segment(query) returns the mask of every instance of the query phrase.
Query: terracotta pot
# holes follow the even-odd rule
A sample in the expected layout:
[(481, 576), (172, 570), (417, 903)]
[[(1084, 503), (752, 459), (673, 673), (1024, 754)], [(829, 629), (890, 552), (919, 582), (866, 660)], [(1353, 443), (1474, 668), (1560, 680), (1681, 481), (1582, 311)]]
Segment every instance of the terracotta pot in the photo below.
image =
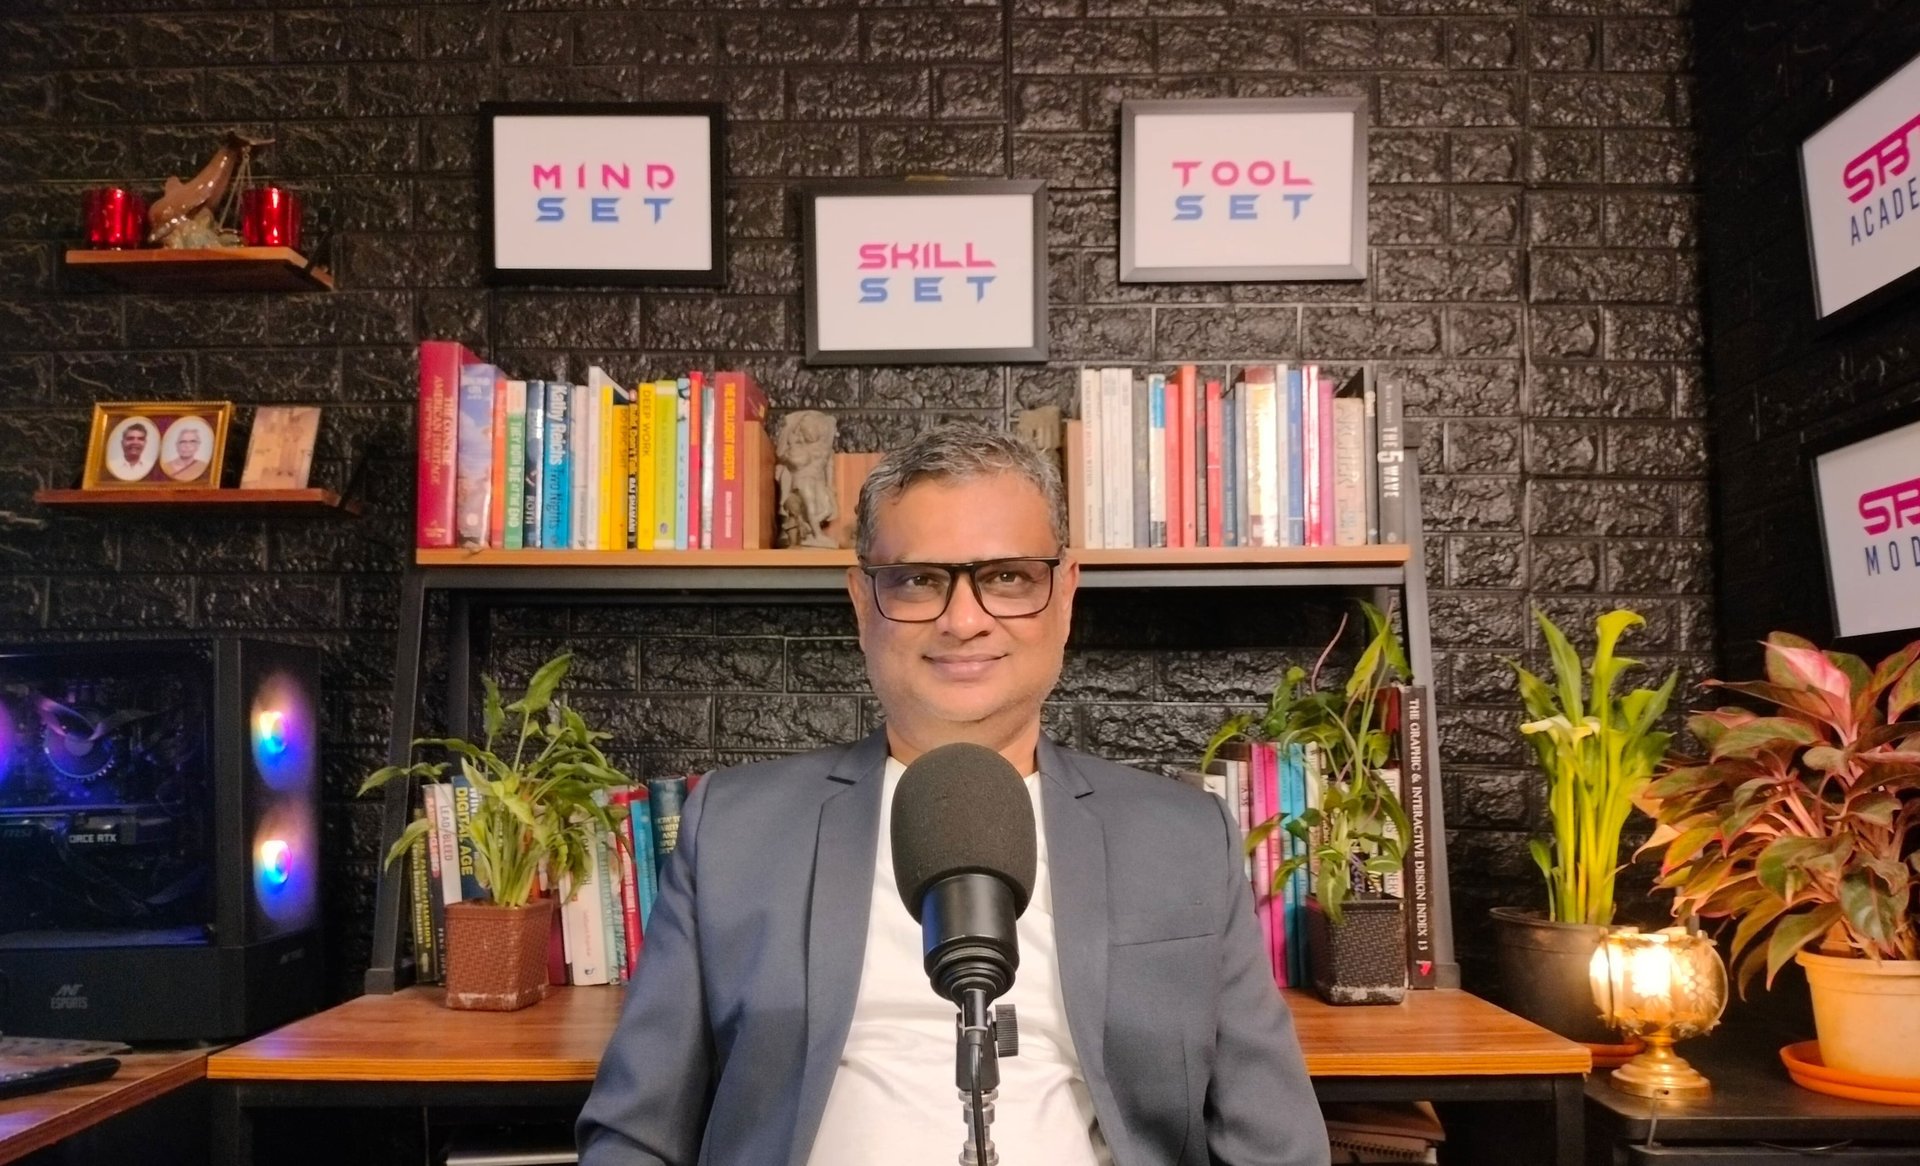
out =
[(1884, 960), (1826, 956), (1802, 951), (1797, 957), (1808, 981), (1821, 1059), (1828, 1067), (1860, 1075), (1920, 1082), (1920, 961)]
[(446, 1006), (457, 1009), (511, 1011), (539, 1002), (548, 991), (547, 955), (553, 900), (540, 899), (519, 908), (472, 901), (449, 904), (446, 910), (447, 941)]
[(1402, 900), (1390, 898), (1344, 900), (1341, 921), (1336, 925), (1322, 909), (1316, 896), (1308, 898), (1309, 954), (1315, 991), (1331, 1004), (1391, 1004), (1403, 1001), (1407, 988), (1406, 936)]
[(1609, 929), (1596, 925), (1553, 922), (1538, 912), (1506, 907), (1492, 908), (1498, 939), (1498, 957), (1505, 1008), (1568, 1039), (1593, 1045), (1618, 1045), (1622, 1038), (1602, 1022), (1591, 984), (1590, 967), (1594, 952)]

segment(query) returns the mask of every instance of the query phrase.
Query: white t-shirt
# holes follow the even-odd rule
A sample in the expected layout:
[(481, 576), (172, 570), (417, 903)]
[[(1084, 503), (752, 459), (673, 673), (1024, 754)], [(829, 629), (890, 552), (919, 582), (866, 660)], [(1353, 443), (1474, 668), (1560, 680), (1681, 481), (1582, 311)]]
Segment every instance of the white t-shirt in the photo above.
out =
[[(955, 1083), (955, 1006), (935, 993), (924, 970), (921, 929), (902, 904), (894, 874), (888, 821), (904, 764), (890, 757), (886, 766), (873, 889), (861, 978), (849, 1032), (808, 1166), (953, 1166), (968, 1132)], [(999, 1060), (1001, 1082), (990, 1134), (1004, 1166), (1111, 1166), (1111, 1155), (1096, 1125), (1092, 1102), (1068, 1026), (1059, 974), (1039, 778), (1031, 774), (1024, 780), (1035, 809), (1038, 860), (1032, 897), (1017, 924), (1019, 964), (1011, 990), (996, 1003), (1014, 1003), (1018, 1014), (1019, 1055)]]

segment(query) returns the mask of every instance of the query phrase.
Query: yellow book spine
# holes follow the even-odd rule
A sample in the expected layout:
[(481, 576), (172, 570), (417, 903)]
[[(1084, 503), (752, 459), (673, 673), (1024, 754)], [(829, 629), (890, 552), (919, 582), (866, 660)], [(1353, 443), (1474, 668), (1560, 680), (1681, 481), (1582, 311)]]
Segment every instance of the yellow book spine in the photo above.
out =
[(678, 382), (671, 380), (657, 382), (653, 405), (653, 420), (656, 434), (654, 446), (653, 488), (656, 501), (654, 513), (654, 549), (675, 549), (675, 528), (674, 500), (676, 493), (676, 442), (678, 403)]
[(616, 548), (611, 536), (619, 496), (613, 487), (616, 464), (613, 457), (614, 425), (614, 397), (612, 384), (602, 384), (598, 406), (600, 421), (598, 436), (599, 448), (599, 480), (596, 484), (600, 494), (600, 502), (596, 510), (597, 526), (595, 545), (598, 549), (607, 550)]
[(609, 501), (606, 538), (608, 549), (624, 549), (629, 501), (626, 487), (630, 445), (628, 419), (632, 405), (616, 399), (612, 409), (611, 455), (608, 476)]
[(656, 389), (652, 382), (645, 382), (636, 387), (637, 432), (635, 507), (635, 525), (637, 532), (637, 549), (653, 549), (652, 533), (654, 518), (653, 468), (656, 438), (652, 402)]

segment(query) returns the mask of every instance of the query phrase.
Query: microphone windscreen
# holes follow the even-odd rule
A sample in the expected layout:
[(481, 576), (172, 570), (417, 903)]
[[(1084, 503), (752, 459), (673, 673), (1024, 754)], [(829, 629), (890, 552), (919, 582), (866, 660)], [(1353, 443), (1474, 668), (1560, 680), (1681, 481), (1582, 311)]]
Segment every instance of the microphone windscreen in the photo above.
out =
[(996, 751), (976, 744), (956, 743), (934, 748), (907, 766), (895, 793), (890, 824), (894, 872), (903, 901), (914, 920), (920, 921), (925, 893), (934, 883), (953, 875), (972, 872), (993, 875), (1009, 885), (1014, 894), (1016, 915), (1024, 911), (1031, 896), (1036, 867), (1036, 827), (1028, 789), (1012, 765)]

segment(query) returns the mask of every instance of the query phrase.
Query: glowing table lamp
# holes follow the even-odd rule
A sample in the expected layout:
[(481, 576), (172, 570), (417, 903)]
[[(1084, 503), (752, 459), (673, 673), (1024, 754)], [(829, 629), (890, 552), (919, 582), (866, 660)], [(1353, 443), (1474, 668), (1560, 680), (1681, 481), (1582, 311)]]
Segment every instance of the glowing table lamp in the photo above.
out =
[(1608, 933), (1595, 954), (1589, 970), (1595, 999), (1607, 1024), (1644, 1040), (1646, 1049), (1611, 1074), (1611, 1085), (1625, 1092), (1646, 1097), (1694, 1099), (1711, 1096), (1711, 1082), (1672, 1050), (1675, 1042), (1700, 1035), (1715, 1027), (1725, 1007), (1728, 991), (1726, 971), (1712, 940), (1700, 933), (1672, 927), (1645, 933), (1624, 929)]

